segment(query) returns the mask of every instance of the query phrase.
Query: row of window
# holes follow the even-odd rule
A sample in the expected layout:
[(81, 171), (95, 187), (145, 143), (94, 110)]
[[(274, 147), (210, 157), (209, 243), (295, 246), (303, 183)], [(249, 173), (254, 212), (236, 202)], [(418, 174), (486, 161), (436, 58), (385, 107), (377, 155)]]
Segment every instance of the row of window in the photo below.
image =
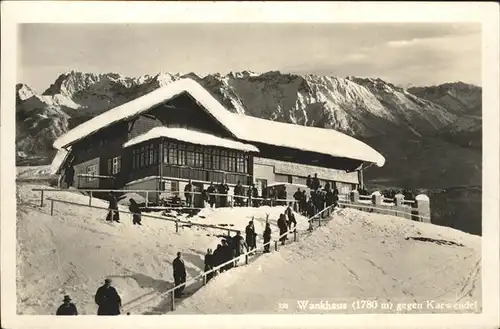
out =
[[(248, 164), (249, 160), (249, 156), (238, 152), (227, 151), (198, 146), (188, 145), (181, 143), (169, 143), (163, 146), (163, 163), (191, 167), (242, 173), (249, 173), (249, 168)], [(132, 150), (132, 169), (138, 169), (158, 164), (158, 157), (159, 159), (158, 149), (155, 145), (151, 144), (138, 148)]]

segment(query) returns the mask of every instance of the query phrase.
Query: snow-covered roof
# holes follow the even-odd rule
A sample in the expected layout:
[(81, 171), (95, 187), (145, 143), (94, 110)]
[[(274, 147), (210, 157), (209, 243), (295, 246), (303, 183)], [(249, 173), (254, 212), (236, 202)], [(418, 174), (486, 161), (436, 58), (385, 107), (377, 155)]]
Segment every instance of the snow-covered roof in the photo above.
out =
[(227, 116), (228, 112), (213, 96), (200, 85), (191, 79), (180, 79), (165, 86), (157, 89), (147, 94), (107, 111), (79, 125), (58, 138), (53, 144), (54, 148), (59, 149), (66, 146), (116, 122), (129, 118), (144, 112), (185, 92), (189, 93), (194, 99), (210, 112), (228, 131), (233, 132), (238, 128)]
[(127, 147), (153, 139), (164, 137), (180, 141), (183, 141), (195, 144), (216, 146), (239, 150), (247, 152), (259, 152), (258, 148), (252, 145), (243, 143), (236, 141), (218, 137), (210, 134), (183, 128), (155, 127), (147, 132), (132, 139), (125, 143), (123, 146)]
[(53, 146), (58, 149), (66, 146), (86, 136), (112, 124), (144, 112), (185, 92), (189, 94), (201, 105), (221, 124), (238, 139), (252, 143), (257, 142), (324, 154), (336, 157), (343, 157), (377, 164), (380, 167), (384, 165), (385, 159), (380, 153), (361, 141), (332, 129), (325, 129), (277, 122), (229, 112), (207, 91), (200, 85), (192, 79), (181, 79), (108, 111), (76, 127), (60, 137), (54, 142)]
[(257, 142), (319, 153), (329, 155), (336, 157), (342, 157), (374, 163), (381, 168), (385, 164), (385, 159), (381, 154), (368, 145), (352, 137), (334, 130), (277, 122), (244, 115), (231, 113), (230, 115), (244, 128), (239, 130), (238, 138), (250, 142)]
[[(63, 149), (59, 149), (54, 158), (50, 166), (50, 173), (53, 174), (57, 174), (67, 157), (69, 153), (67, 150)], [(69, 150), (71, 149), (70, 147)]]

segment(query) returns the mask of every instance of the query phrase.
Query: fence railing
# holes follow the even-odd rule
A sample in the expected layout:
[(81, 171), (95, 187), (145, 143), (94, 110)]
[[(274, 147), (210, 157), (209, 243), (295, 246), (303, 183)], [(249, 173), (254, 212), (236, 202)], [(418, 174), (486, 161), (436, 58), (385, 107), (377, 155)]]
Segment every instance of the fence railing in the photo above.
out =
[[(145, 194), (145, 206), (148, 207), (149, 203), (149, 195), (152, 194), (167, 195), (176, 196), (189, 194), (193, 197), (195, 195), (201, 195), (204, 193), (195, 191), (190, 192), (176, 191), (150, 190), (134, 190), (112, 189), (78, 189), (74, 190), (70, 189), (33, 188), (32, 191), (41, 192), (40, 208), (44, 206), (44, 193), (63, 192), (84, 192), (89, 194), (89, 205), (92, 205), (93, 193), (130, 193)], [(264, 198), (241, 195), (213, 193), (207, 193), (206, 196), (224, 197), (228, 198), (228, 204), (224, 206), (233, 207), (235, 199), (248, 200), (249, 205), (253, 204), (253, 200), (268, 202), (271, 207), (279, 203), (283, 203), (287, 204), (291, 203), (295, 206), (298, 200), (292, 199)], [(183, 207), (186, 208), (193, 208), (191, 207)]]
[(114, 212), (127, 214), (130, 215), (140, 215), (141, 217), (159, 219), (174, 222), (176, 226), (176, 232), (179, 232), (179, 226), (183, 224), (192, 226), (196, 226), (210, 228), (225, 231), (230, 235), (231, 232), (236, 233), (242, 231), (235, 229), (229, 228), (213, 225), (208, 224), (198, 223), (165, 217), (146, 214), (138, 214), (127, 211), (121, 210), (116, 210), (103, 207), (100, 207), (84, 204), (68, 201), (50, 198), (46, 199), (50, 201), (50, 212), (53, 217), (54, 213), (54, 203), (60, 203), (78, 206), (101, 210), (110, 212), (114, 213)]
[[(240, 260), (244, 257), (246, 266), (249, 262), (249, 256), (256, 253), (258, 251), (264, 251), (266, 246), (273, 244), (275, 251), (278, 251), (279, 240), (288, 235), (293, 233), (294, 241), (297, 241), (297, 231), (295, 227), (280, 235), (277, 239), (275, 239), (263, 244), (261, 247), (250, 250), (223, 263), (207, 271), (205, 271), (191, 279), (168, 290), (158, 295), (149, 298), (125, 310), (128, 313), (134, 309), (154, 299), (157, 299), (165, 296), (170, 295), (170, 310), (175, 311), (175, 296), (174, 294), (177, 289), (197, 283), (201, 278), (203, 281), (203, 285), (205, 285), (207, 281), (207, 275), (213, 273), (218, 272), (221, 268), (234, 263)], [(321, 219), (324, 213), (330, 214), (330, 212), (334, 207), (333, 205), (326, 208), (309, 218), (310, 221), (318, 220), (318, 225), (321, 226)]]
[(388, 208), (376, 207), (372, 205), (366, 204), (356, 204), (345, 202), (339, 201), (338, 204), (347, 207), (357, 208), (362, 210), (369, 209), (374, 210), (378, 210), (384, 213), (390, 214), (394, 214), (396, 216), (403, 216), (405, 215), (410, 217), (421, 218), (425, 219), (430, 220), (430, 217), (421, 215), (417, 213), (409, 212), (408, 212), (403, 209)]

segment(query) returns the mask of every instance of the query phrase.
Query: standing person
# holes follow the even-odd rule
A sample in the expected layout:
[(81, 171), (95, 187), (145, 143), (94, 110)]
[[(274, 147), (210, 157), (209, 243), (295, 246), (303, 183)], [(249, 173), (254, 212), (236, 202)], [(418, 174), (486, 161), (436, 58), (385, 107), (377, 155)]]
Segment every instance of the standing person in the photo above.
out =
[(302, 193), (300, 201), (301, 207), (301, 212), (303, 215), (307, 215), (307, 199), (306, 190), (303, 190)]
[(111, 286), (111, 279), (107, 278), (103, 286), (99, 287), (96, 293), (95, 298), (95, 303), (99, 306), (97, 315), (119, 315), (121, 306), (121, 299), (115, 288)]
[(284, 245), (287, 238), (287, 234), (286, 234), (288, 227), (287, 228), (286, 218), (285, 214), (280, 214), (278, 221), (277, 225), (278, 224), (280, 239), (282, 245)]
[(326, 192), (330, 191), (331, 189), (330, 183), (328, 182), (326, 182), (325, 187), (326, 188), (324, 188)]
[[(204, 259), (204, 262), (205, 266), (204, 271), (206, 272), (213, 269), (214, 267), (214, 256), (211, 249), (208, 249)], [(211, 272), (207, 274), (206, 282), (207, 282), (214, 276), (214, 272)]]
[(334, 194), (332, 190), (330, 190), (330, 189), (326, 191), (326, 200), (325, 204), (326, 202), (326, 207), (331, 207), (329, 206), (333, 205), (333, 198)]
[(253, 207), (257, 207), (259, 206), (259, 202), (258, 197), (259, 197), (258, 192), (258, 190), (254, 183), (253, 185), (252, 183), (251, 194), (252, 192), (253, 203)]
[(238, 231), (236, 235), (233, 239), (234, 257), (236, 258), (234, 262), (234, 267), (238, 266), (239, 257), (247, 251), (248, 251), (248, 246), (246, 242), (241, 235), (239, 231)]
[[(252, 207), (252, 200), (253, 188), (254, 185), (253, 182), (246, 192), (247, 199), (246, 200), (247, 207)], [(254, 201), (253, 201), (254, 204), (256, 202)]]
[(266, 224), (265, 229), (263, 234), (264, 244), (264, 251), (265, 253), (269, 253), (270, 251), (271, 231), (270, 223), (266, 222)]
[(296, 192), (293, 195), (294, 200), (296, 201), (294, 205), (294, 210), (300, 213), (302, 209), (301, 204), (302, 193), (299, 187)]
[(119, 214), (118, 209), (118, 202), (116, 197), (114, 193), (110, 191), (109, 198), (110, 198), (108, 207), (109, 211), (106, 220), (110, 222), (114, 221), (116, 222), (120, 222)]
[(292, 224), (294, 224), (294, 228), (296, 228), (297, 224), (293, 211), (292, 207), (292, 203), (290, 203), (285, 212), (288, 218), (288, 229), (291, 229)]
[(338, 207), (339, 195), (338, 189), (334, 189), (333, 193), (332, 204), (335, 207), (333, 208), (337, 208)]
[[(177, 286), (186, 282), (186, 273), (184, 261), (181, 256), (181, 252), (177, 252), (177, 256), (172, 263), (173, 267), (174, 284)], [(174, 295), (176, 297), (180, 297), (183, 293), (185, 286), (181, 286), (175, 290)]]
[(269, 189), (267, 187), (263, 187), (262, 190), (262, 204), (266, 205), (270, 205), (269, 200), (268, 202), (269, 194)]
[(208, 202), (210, 206), (210, 208), (214, 208), (216, 201), (216, 195), (215, 197), (216, 190), (214, 184), (213, 186), (213, 182), (211, 182), (209, 187), (207, 188), (208, 198)]
[[(221, 264), (225, 263), (229, 261), (233, 258), (233, 250), (231, 246), (228, 243), (226, 239), (223, 239), (222, 241)], [(225, 265), (221, 268), (221, 272), (229, 270), (232, 266), (232, 264), (230, 263)]]
[(129, 210), (133, 215), (133, 225), (137, 225), (135, 224), (141, 225), (141, 211), (138, 205), (134, 199), (130, 197), (129, 201), (130, 203)]
[(245, 232), (246, 235), (245, 239), (249, 250), (254, 250), (256, 247), (256, 241), (255, 236), (256, 238), (255, 230), (254, 226), (253, 221), (249, 221), (249, 223), (246, 227)]
[(306, 185), (308, 188), (312, 188), (312, 180), (311, 175), (308, 175), (306, 182)]
[(242, 186), (240, 181), (238, 179), (237, 184), (234, 188), (234, 202), (235, 206), (242, 206), (242, 200), (243, 199), (240, 197), (244, 195), (243, 186)]
[(190, 179), (187, 185), (186, 185), (184, 189), (184, 193), (186, 201), (186, 206), (190, 208), (191, 206), (192, 208), (193, 192), (193, 187), (192, 182)]
[[(223, 263), (223, 254), (224, 252), (222, 248), (222, 244), (218, 244), (212, 255), (213, 263), (214, 267), (217, 267)], [(217, 271), (219, 272), (223, 272), (224, 270), (225, 269), (221, 268)]]
[(65, 175), (64, 180), (65, 178), (66, 188), (68, 189), (73, 185), (74, 181), (74, 177), (75, 171), (71, 161), (65, 171)]
[(316, 213), (315, 202), (314, 204), (313, 198), (310, 198), (308, 202), (307, 203), (307, 215), (309, 218), (313, 217)]
[(71, 303), (71, 299), (69, 295), (65, 295), (63, 300), (63, 304), (57, 309), (56, 314), (56, 315), (61, 316), (73, 316), (78, 315), (78, 312), (76, 307), (75, 304)]
[(218, 193), (221, 195), (219, 196), (220, 202), (220, 207), (227, 207), (227, 196), (229, 189), (228, 185), (226, 183), (224, 179), (223, 181), (218, 187)]
[(312, 187), (310, 187), (314, 190), (318, 190), (320, 187), (320, 182), (318, 176), (317, 178), (317, 173), (315, 173), (314, 178), (312, 180)]

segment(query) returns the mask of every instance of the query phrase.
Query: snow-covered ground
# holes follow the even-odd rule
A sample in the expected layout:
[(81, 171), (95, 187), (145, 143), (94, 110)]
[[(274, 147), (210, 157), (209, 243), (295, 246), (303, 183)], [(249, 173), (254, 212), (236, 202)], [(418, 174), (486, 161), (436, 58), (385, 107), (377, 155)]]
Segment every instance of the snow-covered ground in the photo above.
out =
[[(96, 314), (96, 306), (93, 300), (94, 293), (106, 277), (111, 277), (124, 302), (124, 309), (150, 298), (154, 299), (133, 310), (133, 314), (165, 312), (168, 308), (163, 302), (169, 298), (152, 298), (174, 286), (171, 263), (178, 251), (182, 252), (186, 265), (188, 280), (202, 273), (204, 266), (204, 258), (207, 248), (215, 249), (225, 231), (195, 227), (182, 227), (176, 234), (174, 223), (158, 219), (143, 218), (143, 227), (133, 226), (130, 216), (121, 214), (121, 223), (110, 224), (105, 221), (107, 211), (56, 203), (54, 209), (54, 216), (50, 216), (50, 206), (47, 200), (43, 209), (39, 209), (40, 193), (31, 190), (42, 186), (33, 184), (18, 184), (17, 195), (17, 274), (18, 314), (53, 314), (65, 294), (70, 294), (82, 314)], [(245, 227), (254, 216), (255, 229), (261, 238), (267, 213), (273, 230), (273, 237), (277, 237), (278, 229), (274, 226), (279, 215), (285, 207), (206, 209), (188, 220), (241, 230), (243, 235)], [(88, 197), (74, 192), (48, 192), (44, 196), (88, 205)], [(307, 219), (297, 215), (298, 226), (300, 230), (307, 228)], [(92, 205), (106, 208), (108, 203), (93, 198)], [(126, 205), (120, 205), (120, 209), (127, 210)]]
[(58, 178), (55, 176), (51, 175), (51, 170), (50, 166), (44, 165), (46, 166), (16, 166), (16, 180), (46, 180), (50, 178)]
[[(336, 213), (326, 226), (318, 228), (312, 233), (301, 235), (298, 242), (281, 248), (276, 252), (264, 255), (248, 266), (232, 270), (231, 274), (219, 276), (177, 307), (176, 313), (260, 313), (289, 312), (341, 313), (391, 312), (404, 313), (403, 303), (416, 303), (414, 307), (423, 307), (409, 313), (464, 312), (481, 312), (481, 238), (448, 228), (401, 219), (393, 216), (366, 213), (351, 209), (343, 209)], [(304, 311), (300, 309), (298, 301), (316, 304), (323, 300), (342, 308), (345, 302), (345, 310), (320, 309)], [(352, 303), (356, 300), (377, 300), (378, 308), (353, 311)], [(454, 304), (461, 305), (475, 305), (472, 310), (453, 310)], [(431, 308), (440, 303), (450, 303), (452, 308), (443, 310)], [(393, 308), (386, 310), (381, 310), (381, 302), (393, 302)]]

